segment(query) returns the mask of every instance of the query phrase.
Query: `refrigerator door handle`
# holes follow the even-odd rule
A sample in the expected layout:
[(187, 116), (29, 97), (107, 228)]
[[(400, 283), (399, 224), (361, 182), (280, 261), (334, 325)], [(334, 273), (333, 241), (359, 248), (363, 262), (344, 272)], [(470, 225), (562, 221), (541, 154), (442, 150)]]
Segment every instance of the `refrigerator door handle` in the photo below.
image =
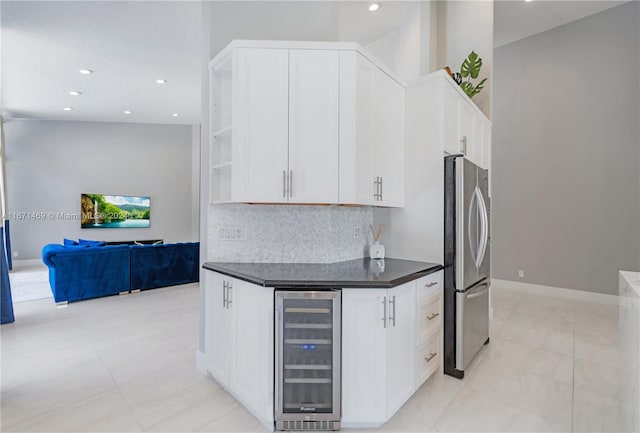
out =
[(479, 248), (477, 240), (477, 234), (475, 229), (472, 229), (472, 225), (476, 224), (478, 213), (478, 190), (477, 186), (476, 186), (469, 205), (468, 225), (467, 230), (467, 234), (470, 250), (471, 257), (474, 263), (478, 266), (478, 258)]
[(471, 299), (476, 298), (485, 294), (488, 290), (488, 284), (484, 283), (477, 287), (484, 287), (484, 289), (475, 291), (467, 295), (466, 299)]
[(488, 235), (489, 231), (488, 220), (488, 213), (485, 201), (481, 191), (478, 189), (478, 197), (479, 211), (481, 223), (481, 238), (478, 252), (479, 250), (477, 261), (477, 267), (479, 268), (481, 265), (485, 255), (488, 242)]

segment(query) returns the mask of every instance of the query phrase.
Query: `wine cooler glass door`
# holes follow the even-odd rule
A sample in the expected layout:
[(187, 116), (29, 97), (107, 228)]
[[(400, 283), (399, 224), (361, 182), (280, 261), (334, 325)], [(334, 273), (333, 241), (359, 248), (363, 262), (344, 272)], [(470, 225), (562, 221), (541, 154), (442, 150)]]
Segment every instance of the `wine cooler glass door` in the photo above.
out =
[(277, 291), (277, 306), (279, 314), (278, 333), (279, 341), (277, 375), (280, 389), (276, 398), (280, 399), (278, 406), (285, 419), (329, 419), (319, 414), (337, 415), (339, 421), (340, 363), (340, 291), (307, 292)]

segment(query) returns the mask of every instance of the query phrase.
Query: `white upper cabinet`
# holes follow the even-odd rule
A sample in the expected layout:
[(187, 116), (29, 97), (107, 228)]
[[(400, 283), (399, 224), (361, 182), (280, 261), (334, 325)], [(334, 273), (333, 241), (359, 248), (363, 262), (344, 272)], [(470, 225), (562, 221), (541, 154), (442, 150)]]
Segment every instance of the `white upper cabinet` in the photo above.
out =
[(238, 109), (234, 113), (234, 140), (234, 160), (239, 164), (234, 164), (238, 185), (238, 201), (272, 203), (336, 203), (338, 198), (338, 122), (339, 56), (334, 51), (239, 48), (238, 53)]
[[(212, 98), (212, 144), (211, 203), (238, 202), (273, 203), (338, 203), (339, 54), (338, 50), (318, 50), (238, 47), (231, 50), (227, 60), (223, 57), (222, 63), (232, 65), (221, 69), (214, 58), (211, 66)], [(231, 116), (220, 114), (218, 106), (230, 105), (224, 112), (231, 111)], [(232, 157), (220, 157), (223, 153)], [(218, 83), (231, 83), (223, 86)]]
[(300, 203), (336, 203), (338, 199), (338, 147), (339, 73), (339, 52), (331, 50), (290, 50), (289, 56), (289, 201)]
[(434, 83), (433, 100), (429, 103), (441, 104), (444, 111), (444, 118), (441, 126), (443, 129), (444, 151), (450, 154), (463, 154), (471, 161), (483, 168), (488, 169), (490, 164), (491, 134), (491, 123), (467, 97), (462, 95), (456, 84), (443, 73), (439, 72), (431, 78), (439, 84)]
[(342, 43), (256, 41), (234, 41), (210, 62), (211, 106), (211, 120), (210, 203), (250, 202), (255, 203), (346, 204), (402, 207), (404, 203), (404, 85), (365, 57), (356, 44)]
[(405, 93), (404, 86), (391, 77), (372, 62), (356, 51), (342, 51), (340, 62), (340, 203), (397, 207), (404, 207), (404, 99)]
[(234, 201), (264, 202), (268, 203), (285, 201), (283, 176), (288, 172), (288, 119), (289, 113), (288, 50), (242, 48), (237, 50), (237, 74), (234, 81), (233, 138), (233, 184)]

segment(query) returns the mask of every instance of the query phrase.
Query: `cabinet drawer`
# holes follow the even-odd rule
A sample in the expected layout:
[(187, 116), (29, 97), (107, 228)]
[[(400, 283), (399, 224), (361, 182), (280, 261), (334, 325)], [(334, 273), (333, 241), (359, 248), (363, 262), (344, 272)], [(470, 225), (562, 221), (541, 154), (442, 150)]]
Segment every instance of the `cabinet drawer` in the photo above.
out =
[(439, 291), (418, 301), (417, 322), (416, 343), (419, 345), (424, 343), (432, 336), (440, 333), (442, 322), (442, 308), (441, 304), (442, 300), (441, 292)]
[(417, 280), (417, 297), (418, 301), (427, 297), (435, 293), (439, 293), (442, 286), (441, 280), (442, 270), (423, 277)]
[(435, 335), (425, 343), (418, 347), (416, 351), (416, 356), (415, 365), (416, 389), (420, 386), (434, 373), (439, 369), (441, 358), (441, 342), (440, 335)]

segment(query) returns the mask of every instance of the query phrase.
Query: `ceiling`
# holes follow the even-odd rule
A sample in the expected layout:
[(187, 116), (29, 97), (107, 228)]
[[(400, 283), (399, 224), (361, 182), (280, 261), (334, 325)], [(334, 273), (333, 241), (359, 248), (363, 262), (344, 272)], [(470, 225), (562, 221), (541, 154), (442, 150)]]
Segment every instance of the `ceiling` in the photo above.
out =
[[(233, 39), (291, 39), (355, 41), (365, 45), (388, 33), (401, 24), (415, 3), (410, 1), (383, 1), (380, 10), (372, 15), (367, 9), (368, 1), (213, 1), (206, 6), (199, 1), (0, 1), (2, 39), (1, 76), (2, 115), (7, 118), (176, 124), (200, 124), (203, 16), (211, 20), (212, 55)], [(620, 1), (544, 1), (501, 0), (495, 2), (495, 45), (499, 46), (624, 3)], [(83, 68), (93, 69), (94, 74), (82, 75), (77, 71)], [(69, 91), (80, 91), (80, 96), (70, 96)], [(156, 84), (157, 79), (165, 79), (167, 84)], [(64, 107), (72, 107), (73, 111), (64, 111)]]
[(536, 0), (527, 2), (520, 0), (501, 0), (494, 3), (494, 46), (498, 47), (550, 29), (585, 17), (622, 4), (627, 1), (614, 1), (610, 0), (602, 1), (562, 0)]
[[(192, 124), (200, 122), (201, 28), (201, 6), (199, 2), (177, 1), (94, 2), (90, 1), (6, 1), (1, 2), (2, 44), (2, 109), (5, 118)], [(94, 70), (92, 75), (82, 75), (77, 71), (83, 68)], [(81, 96), (70, 96), (69, 91), (81, 91)], [(155, 79), (163, 79), (168, 82), (163, 85), (156, 84)], [(73, 111), (63, 111), (63, 107), (72, 107)], [(132, 114), (123, 114), (128, 109)]]

